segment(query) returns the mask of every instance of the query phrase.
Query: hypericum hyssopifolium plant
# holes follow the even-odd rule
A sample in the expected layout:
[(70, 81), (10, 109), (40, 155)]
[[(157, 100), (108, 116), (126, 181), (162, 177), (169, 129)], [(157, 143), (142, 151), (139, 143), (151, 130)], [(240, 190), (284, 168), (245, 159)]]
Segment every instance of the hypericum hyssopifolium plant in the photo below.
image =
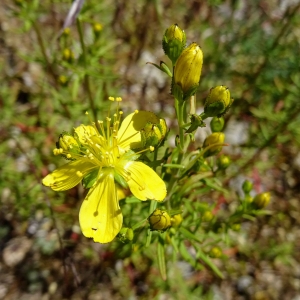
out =
[[(218, 275), (223, 276), (210, 258), (217, 258), (223, 255), (222, 249), (229, 243), (226, 233), (230, 230), (239, 230), (241, 221), (246, 218), (253, 220), (257, 214), (262, 214), (270, 199), (270, 193), (257, 194), (254, 198), (250, 195), (253, 183), (247, 181), (243, 184), (244, 198), (238, 200), (234, 210), (229, 212), (222, 211), (217, 199), (225, 199), (230, 193), (222, 186), (220, 178), (226, 177), (226, 169), (231, 163), (230, 157), (220, 153), (225, 145), (225, 135), (222, 131), (224, 126), (224, 115), (233, 103), (229, 89), (222, 85), (212, 87), (204, 103), (204, 110), (199, 116), (196, 112), (197, 105), (195, 95), (199, 86), (203, 61), (203, 51), (196, 42), (186, 46), (185, 32), (176, 25), (172, 25), (164, 33), (162, 46), (172, 65), (170, 69), (165, 62), (153, 65), (171, 77), (171, 87), (178, 126), (175, 147), (169, 146), (168, 129), (165, 120), (150, 112), (136, 110), (123, 118), (123, 113), (120, 109), (121, 97), (110, 97), (111, 104), (116, 106), (116, 111), (112, 114), (108, 114), (105, 120), (90, 120), (89, 124), (76, 127), (72, 133), (63, 132), (59, 137), (53, 154), (63, 156), (68, 162), (45, 177), (42, 183), (56, 191), (62, 191), (72, 188), (81, 182), (88, 191), (79, 211), (79, 222), (83, 235), (100, 243), (110, 243), (116, 238), (123, 244), (121, 248), (129, 251), (142, 251), (155, 246), (158, 263), (163, 279), (167, 277), (165, 258), (167, 246), (172, 249), (173, 258), (177, 259), (179, 255), (197, 269), (202, 268), (203, 263), (207, 265)], [(212, 118), (210, 125), (212, 133), (208, 135), (202, 145), (195, 145), (194, 133), (206, 125), (205, 121), (208, 117)], [(212, 190), (217, 193), (210, 202), (205, 202), (201, 199), (210, 195)]]

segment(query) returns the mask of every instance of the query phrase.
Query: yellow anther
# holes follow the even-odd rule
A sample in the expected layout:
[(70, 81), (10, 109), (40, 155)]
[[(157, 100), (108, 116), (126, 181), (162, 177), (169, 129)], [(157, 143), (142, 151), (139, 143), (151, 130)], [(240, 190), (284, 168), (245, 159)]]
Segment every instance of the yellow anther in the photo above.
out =
[(119, 102), (123, 101), (122, 100), (122, 98), (120, 97), (116, 97), (116, 101)]
[(103, 121), (102, 120), (98, 120), (99, 125), (100, 124), (103, 124)]
[(136, 114), (140, 111), (137, 110), (135, 110), (135, 114)]
[(150, 146), (149, 149), (152, 153), (155, 149), (153, 146)]
[(86, 110), (85, 114), (88, 115), (89, 114)]
[(70, 159), (72, 157), (71, 154), (67, 154), (67, 158)]
[(115, 101), (115, 98), (111, 96), (109, 96), (108, 99), (110, 101)]
[(122, 115), (123, 115), (123, 111), (119, 111), (119, 114)]

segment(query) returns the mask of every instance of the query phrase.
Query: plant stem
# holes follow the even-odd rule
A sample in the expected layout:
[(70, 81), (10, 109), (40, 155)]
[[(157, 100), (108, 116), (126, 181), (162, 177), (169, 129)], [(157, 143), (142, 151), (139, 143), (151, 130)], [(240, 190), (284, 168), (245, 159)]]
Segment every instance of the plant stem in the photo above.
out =
[[(97, 124), (97, 114), (93, 97), (91, 92), (90, 83), (89, 77), (87, 73), (85, 72), (84, 78), (84, 82), (85, 88), (87, 92), (89, 101), (90, 107), (92, 111), (93, 117), (96, 124)], [(82, 27), (79, 18), (76, 19), (77, 29), (79, 34), (80, 42), (82, 50), (82, 54), (85, 71), (87, 70), (87, 63), (86, 56), (87, 58), (85, 43), (84, 43)]]

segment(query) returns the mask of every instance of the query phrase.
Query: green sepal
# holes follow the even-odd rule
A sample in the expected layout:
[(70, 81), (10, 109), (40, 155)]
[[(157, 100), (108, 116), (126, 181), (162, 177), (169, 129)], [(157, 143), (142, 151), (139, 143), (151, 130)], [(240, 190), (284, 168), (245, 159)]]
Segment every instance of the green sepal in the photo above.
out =
[(149, 64), (150, 64), (154, 66), (160, 70), (161, 71), (165, 73), (170, 77), (172, 78), (172, 73), (169, 69), (167, 65), (162, 61), (161, 60), (160, 65), (154, 64), (156, 63), (148, 62), (146, 63)]
[(87, 189), (91, 188), (94, 184), (96, 182), (99, 170), (99, 168), (97, 168), (91, 172), (84, 177), (82, 181), (83, 187)]
[(212, 103), (206, 106), (205, 105), (204, 111), (204, 115), (202, 115), (203, 120), (204, 119), (208, 117), (211, 117), (220, 116), (225, 112), (226, 108), (225, 103), (222, 101), (219, 101)]
[(172, 82), (171, 90), (171, 94), (180, 102), (182, 102), (184, 100), (183, 97), (183, 92), (180, 86), (174, 83), (174, 79)]
[(125, 179), (120, 175), (116, 172), (114, 174), (114, 178), (115, 180), (122, 188), (127, 189), (128, 187), (128, 185)]
[(183, 101), (187, 100), (188, 99), (192, 96), (195, 95), (199, 87), (199, 83), (189, 89), (188, 91), (183, 94)]

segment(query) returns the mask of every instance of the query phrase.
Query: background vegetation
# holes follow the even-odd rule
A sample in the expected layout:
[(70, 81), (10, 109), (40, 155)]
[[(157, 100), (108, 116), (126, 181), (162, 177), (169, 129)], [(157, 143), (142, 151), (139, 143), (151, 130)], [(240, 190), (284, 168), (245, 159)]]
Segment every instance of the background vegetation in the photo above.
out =
[[(0, 298), (9, 299), (300, 299), (300, 222), (299, 199), (300, 182), (299, 129), (300, 62), (299, 49), (300, 34), (299, 1), (185, 1), (179, 0), (149, 1), (85, 1), (79, 20), (72, 25), (68, 34), (59, 35), (72, 1), (2, 0), (0, 6), (0, 109), (1, 113), (0, 130), (0, 249), (2, 254), (0, 262)], [(85, 120), (84, 112), (91, 107), (95, 108), (98, 119), (106, 112), (108, 96), (122, 96), (124, 112), (130, 111), (132, 107), (154, 111), (159, 115), (163, 111), (171, 128), (174, 113), (173, 100), (169, 93), (169, 80), (146, 62), (166, 60), (161, 47), (161, 40), (165, 29), (175, 22), (186, 31), (188, 43), (197, 41), (205, 54), (200, 89), (197, 95), (197, 104), (200, 109), (210, 88), (221, 83), (228, 86), (235, 101), (226, 118), (226, 141), (231, 145), (224, 150), (233, 158), (225, 183), (233, 192), (225, 199), (216, 196), (213, 191), (203, 201), (215, 204), (226, 212), (231, 209), (232, 197), (239, 195), (242, 182), (246, 179), (253, 181), (257, 193), (270, 190), (272, 194), (271, 213), (253, 222), (246, 221), (241, 224), (242, 230), (230, 233), (222, 258), (213, 260), (223, 273), (225, 280), (218, 279), (210, 269), (194, 270), (182, 260), (168, 263), (168, 281), (161, 280), (156, 262), (152, 260), (153, 255), (141, 254), (137, 251), (128, 256), (119, 242), (106, 245), (96, 244), (82, 236), (78, 224), (78, 211), (84, 191), (79, 186), (65, 193), (55, 193), (41, 186), (41, 179), (58, 165), (62, 165), (62, 159), (53, 156), (52, 151), (58, 136), (64, 130), (68, 131)], [(204, 139), (200, 133), (198, 139)]]

